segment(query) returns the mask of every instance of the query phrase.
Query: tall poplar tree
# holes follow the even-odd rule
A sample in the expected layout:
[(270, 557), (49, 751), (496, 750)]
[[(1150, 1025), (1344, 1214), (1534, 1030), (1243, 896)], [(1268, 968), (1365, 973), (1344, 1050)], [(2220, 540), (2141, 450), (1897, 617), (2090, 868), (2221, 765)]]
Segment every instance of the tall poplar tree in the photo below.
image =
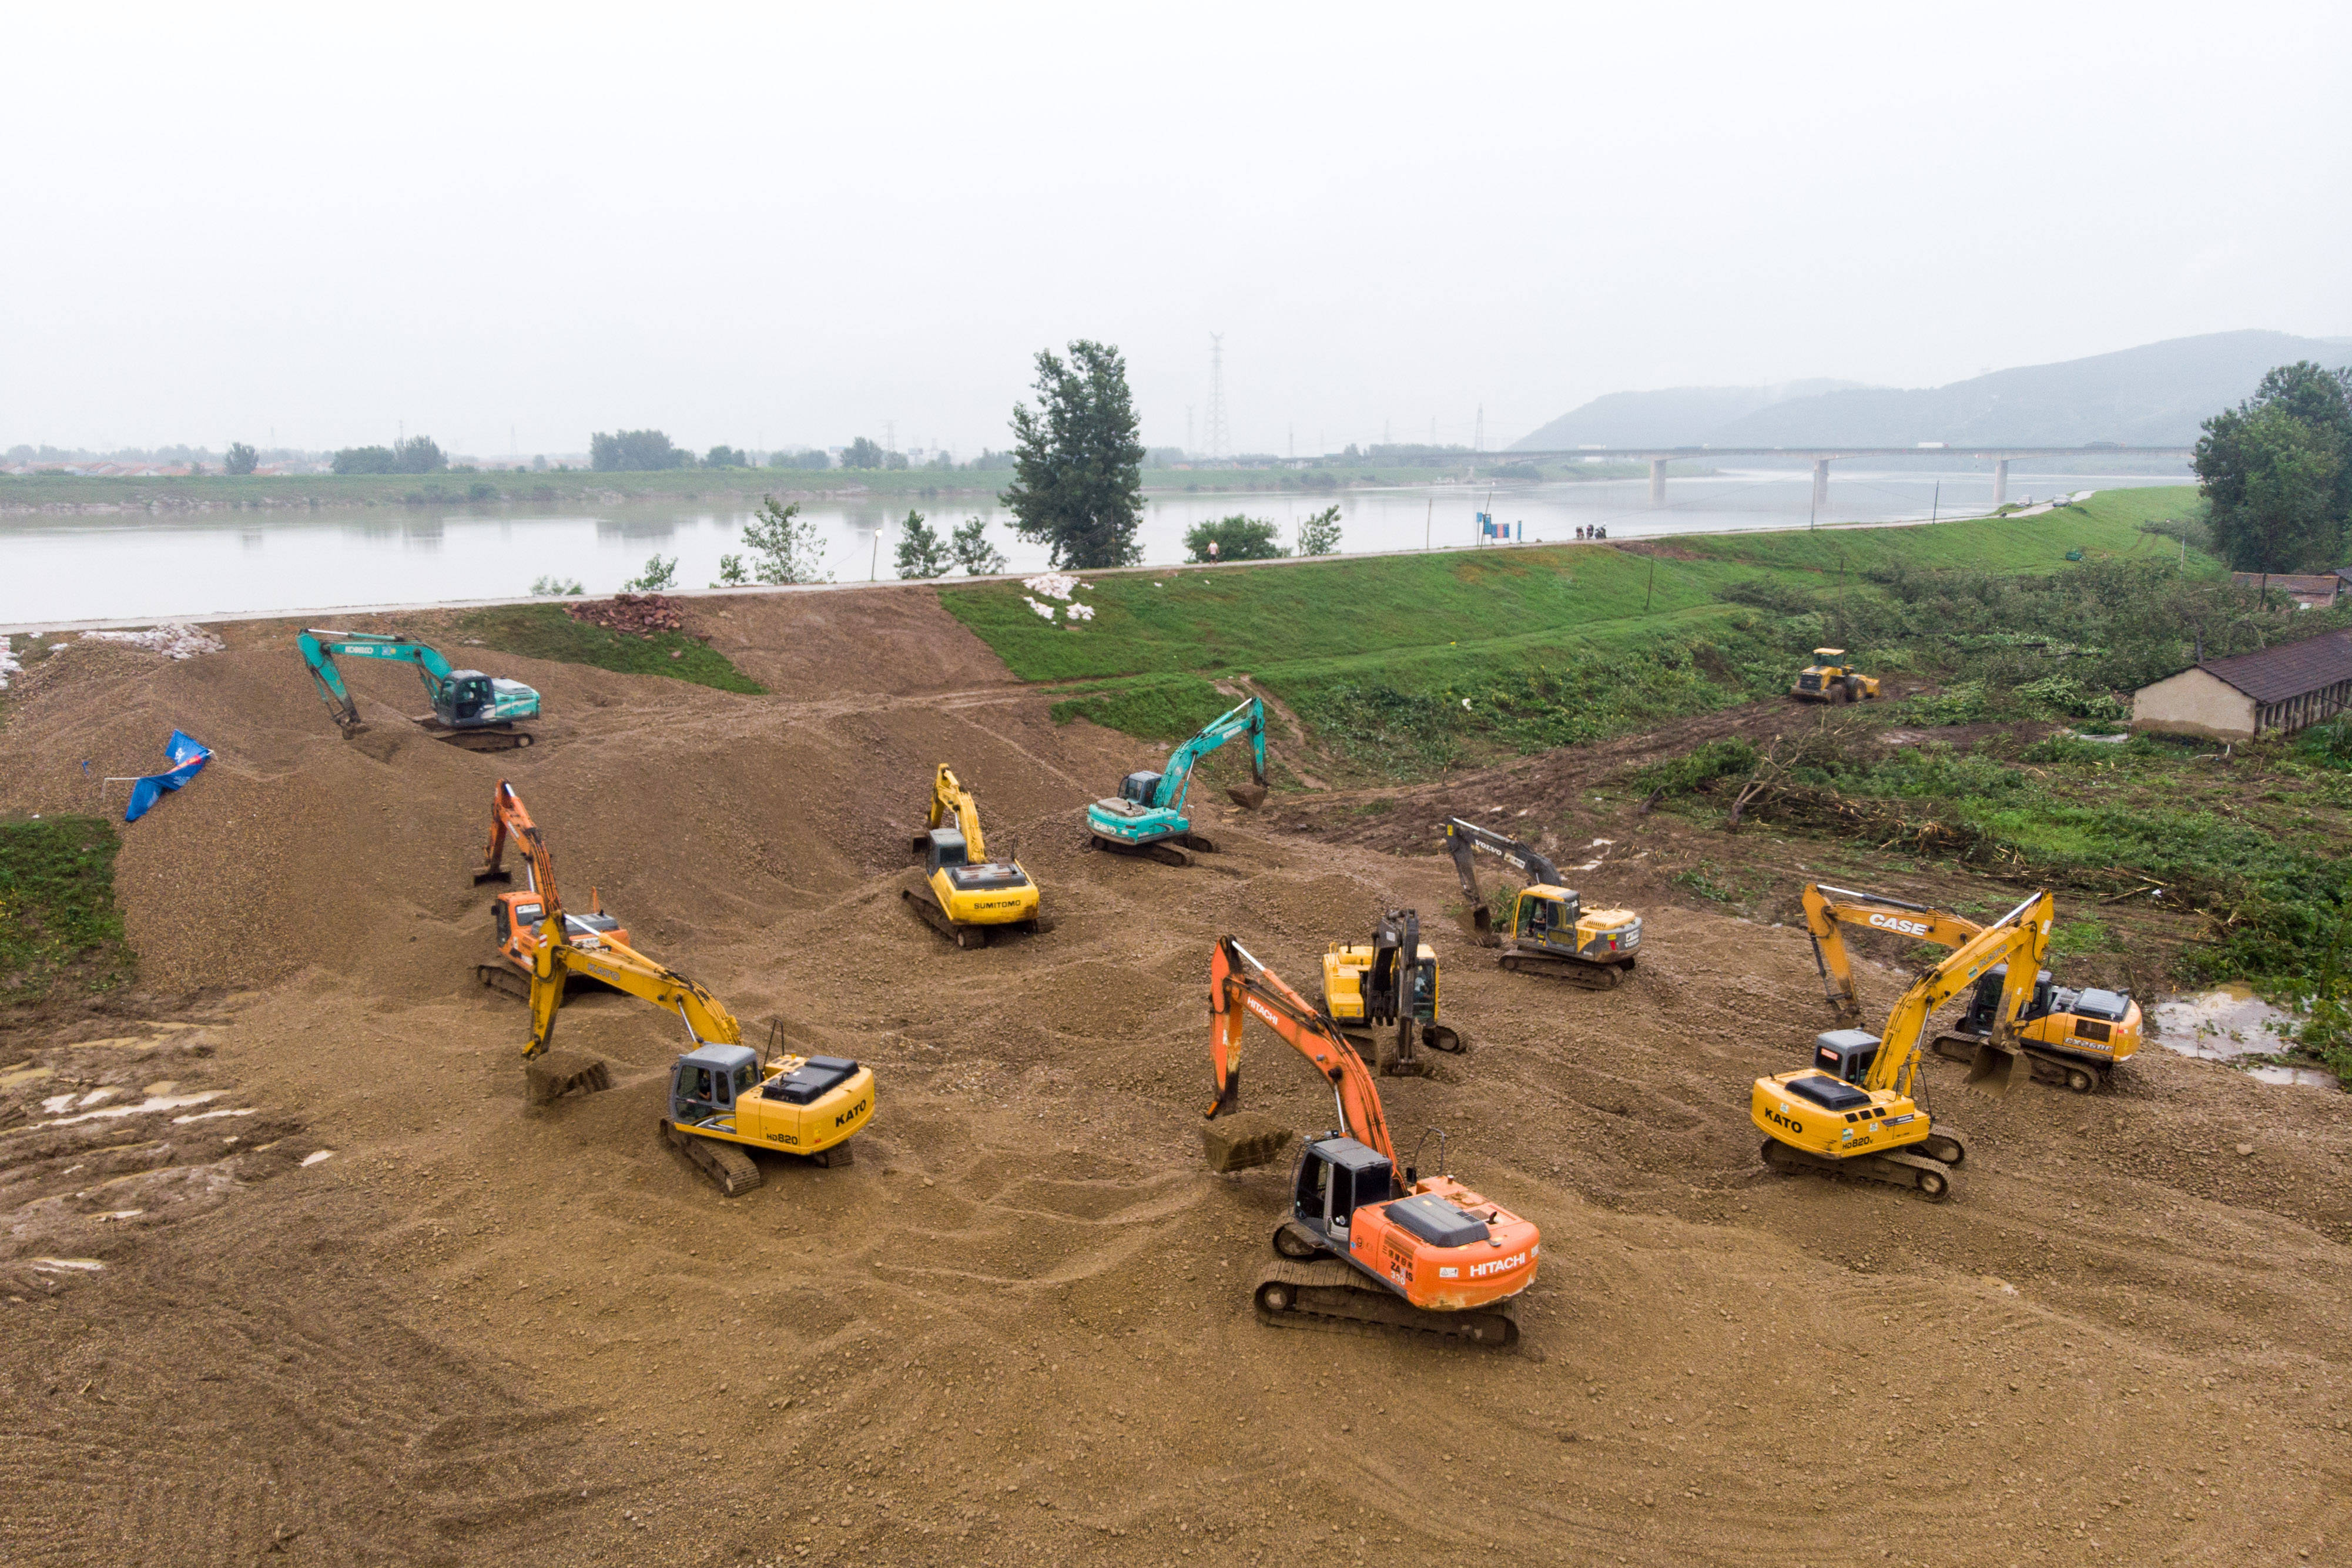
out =
[(1145, 454), (1120, 353), (1111, 346), (1080, 339), (1070, 343), (1067, 362), (1045, 349), (1036, 355), (1038, 406), (1016, 405), (1013, 414), (1015, 478), (999, 499), (1014, 515), (1016, 531), (1025, 540), (1048, 545), (1050, 563), (1058, 569), (1093, 569), (1139, 563), (1142, 552), (1135, 538), (1140, 521), (1141, 466)]

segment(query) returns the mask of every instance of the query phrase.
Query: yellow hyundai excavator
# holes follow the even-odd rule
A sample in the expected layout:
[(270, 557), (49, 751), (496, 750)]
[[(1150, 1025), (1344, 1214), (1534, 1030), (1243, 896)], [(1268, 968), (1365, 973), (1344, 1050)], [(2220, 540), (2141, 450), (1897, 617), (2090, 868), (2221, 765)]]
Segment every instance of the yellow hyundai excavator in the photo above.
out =
[(927, 833), (912, 839), (912, 851), (920, 862), (919, 885), (902, 888), (902, 900), (922, 919), (961, 948), (984, 947), (992, 933), (1013, 929), (1034, 932), (1039, 929), (1040, 889), (1015, 857), (998, 862), (989, 859), (976, 804), (948, 763), (937, 766), (929, 810)]
[(1751, 1121), (1767, 1135), (1760, 1152), (1767, 1165), (1778, 1171), (1850, 1174), (1914, 1188), (1936, 1202), (1950, 1197), (1966, 1149), (1959, 1138), (1932, 1121), (1919, 1075), (1921, 1038), (1933, 1010), (2003, 963), (2009, 965), (1996, 1005), (1996, 1044), (2009, 1045), (2032, 963), (2054, 918), (2050, 893), (2042, 890), (1963, 942), (1911, 986), (1892, 1008), (1881, 1035), (1847, 1027), (1817, 1036), (1811, 1066), (1756, 1079), (1751, 1089)]
[[(1970, 1063), (1969, 1084), (2003, 1095), (2024, 1075), (2086, 1095), (2109, 1081), (2115, 1066), (2137, 1052), (2142, 1034), (2142, 1011), (2131, 996), (2105, 989), (2056, 987), (2042, 963), (2047, 952), (2046, 934), (2023, 959), (2035, 982), (2005, 1034), (1997, 1025), (2009, 969), (2001, 963), (1983, 974), (1953, 1032), (1936, 1035), (1930, 1046), (1941, 1057)], [(1879, 895), (1809, 883), (1801, 895), (1807, 924), (1829, 1001), (1845, 1025), (1858, 1024), (1862, 1016), (1842, 926), (1881, 930), (1948, 948), (1958, 948), (1985, 929), (1957, 914)]]
[(1391, 910), (1385, 912), (1368, 943), (1332, 943), (1324, 958), (1322, 999), (1325, 1012), (1361, 1051), (1369, 1049), (1377, 1071), (1383, 1076), (1419, 1075), (1428, 1070), (1418, 1047), (1456, 1055), (1466, 1050), (1467, 1042), (1459, 1031), (1439, 1021), (1440, 970), (1435, 950), (1420, 939), (1417, 911)]
[[(546, 1058), (570, 976), (583, 976), (652, 1004), (680, 1020), (693, 1047), (673, 1063), (659, 1132), (731, 1197), (760, 1185), (762, 1173), (744, 1150), (761, 1148), (798, 1155), (823, 1165), (847, 1165), (853, 1155), (847, 1141), (869, 1124), (875, 1102), (873, 1070), (847, 1058), (771, 1051), (765, 1059), (741, 1043), (741, 1030), (733, 1014), (699, 984), (636, 952), (610, 930), (578, 934), (564, 917), (545, 839), (536, 828), (512, 837), (527, 861), (541, 909), (538, 941), (527, 952), (531, 1035), (524, 1052), (528, 1094), (533, 1104), (546, 1102), (573, 1089), (598, 1090), (610, 1088), (609, 1068), (600, 1061), (551, 1068)], [(504, 973), (504, 965), (484, 965), (483, 978)]]

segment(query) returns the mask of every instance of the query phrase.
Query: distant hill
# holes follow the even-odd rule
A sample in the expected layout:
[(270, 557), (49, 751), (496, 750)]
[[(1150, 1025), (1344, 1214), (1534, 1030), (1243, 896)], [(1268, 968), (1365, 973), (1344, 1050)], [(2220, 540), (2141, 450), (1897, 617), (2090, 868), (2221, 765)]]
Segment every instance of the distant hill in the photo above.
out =
[(1790, 399), (1806, 399), (1833, 392), (1864, 389), (1867, 384), (1814, 378), (1767, 387), (1687, 387), (1605, 395), (1555, 420), (1517, 443), (1520, 448), (1556, 449), (1585, 446), (1650, 446), (1696, 444), (1706, 437), (1694, 437), (1688, 432), (1713, 430)]
[(2248, 395), (2271, 367), (2308, 358), (2334, 367), (2352, 360), (2352, 339), (2318, 339), (2252, 329), (2179, 339), (2069, 362), (2006, 370), (1931, 389), (1906, 390), (1832, 384), (1810, 395), (1759, 396), (1769, 389), (1686, 389), (1604, 395), (1515, 443), (1517, 449), (1655, 445), (1907, 447), (1925, 442), (2062, 446), (2103, 441), (2137, 445), (2192, 444), (2203, 419)]

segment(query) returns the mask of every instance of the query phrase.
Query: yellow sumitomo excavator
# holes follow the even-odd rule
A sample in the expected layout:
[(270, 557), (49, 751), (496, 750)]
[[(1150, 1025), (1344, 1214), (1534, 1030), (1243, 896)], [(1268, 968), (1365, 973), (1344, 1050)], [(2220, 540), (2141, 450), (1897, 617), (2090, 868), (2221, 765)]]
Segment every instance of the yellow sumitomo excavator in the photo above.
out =
[[(2035, 980), (2006, 1033), (1997, 1026), (2009, 968), (2001, 963), (1983, 974), (1953, 1032), (1936, 1035), (1930, 1047), (1944, 1058), (1970, 1063), (1969, 1084), (2004, 1095), (2024, 1075), (2086, 1095), (2110, 1080), (2114, 1067), (2137, 1052), (2142, 1038), (2142, 1012), (2131, 996), (2105, 989), (2056, 987), (2046, 969), (2047, 931), (2041, 930), (2031, 952), (2022, 958)], [(1857, 1025), (1862, 1016), (1842, 926), (1881, 930), (1948, 948), (1958, 948), (1984, 928), (1951, 912), (1878, 895), (1809, 883), (1802, 895), (1807, 924), (1829, 1001), (1845, 1025)]]
[(1439, 1022), (1440, 967), (1434, 949), (1420, 941), (1417, 911), (1391, 910), (1384, 913), (1368, 943), (1332, 943), (1323, 960), (1323, 1001), (1325, 1012), (1360, 1048), (1369, 1045), (1376, 1070), (1383, 1076), (1417, 1075), (1427, 1070), (1418, 1047), (1456, 1055), (1467, 1049), (1466, 1039), (1455, 1029)]
[[(824, 1165), (848, 1164), (853, 1155), (847, 1141), (869, 1124), (875, 1102), (873, 1072), (852, 1059), (772, 1052), (765, 1059), (744, 1045), (734, 1015), (698, 984), (649, 959), (606, 930), (576, 940), (561, 907), (549, 849), (536, 829), (513, 839), (530, 862), (541, 909), (538, 942), (528, 951), (531, 1037), (524, 1051), (529, 1098), (537, 1105), (575, 1089), (593, 1091), (611, 1088), (608, 1066), (601, 1061), (551, 1063), (546, 1057), (570, 976), (583, 976), (648, 1002), (680, 1020), (693, 1047), (674, 1062), (659, 1131), (665, 1142), (682, 1152), (730, 1197), (761, 1184), (761, 1171), (744, 1151), (757, 1147), (800, 1156)], [(493, 984), (508, 972), (504, 963), (479, 966), (478, 974)]]
[(1016, 858), (995, 862), (988, 858), (976, 804), (948, 763), (937, 766), (925, 834), (912, 840), (913, 852), (921, 863), (919, 885), (902, 888), (902, 900), (931, 926), (963, 948), (985, 946), (992, 933), (1015, 929), (1034, 932), (1040, 929), (1040, 889)]
[[(1994, 1013), (1998, 1020), (2013, 1020), (2030, 987), (2023, 981), (2053, 919), (2053, 900), (2042, 890), (1964, 942), (1910, 987), (1891, 1010), (1881, 1036), (1849, 1027), (1817, 1036), (1811, 1067), (1755, 1079), (1751, 1091), (1751, 1120), (1765, 1134), (1761, 1158), (1774, 1170), (1852, 1174), (1916, 1189), (1933, 1201), (1950, 1197), (1966, 1149), (1959, 1138), (1932, 1122), (1919, 1076), (1921, 1038), (1933, 1010), (2003, 963), (2009, 966)], [(2006, 1046), (2013, 1039), (2013, 1025), (1997, 1023), (1995, 1044)]]
[[(1446, 821), (1443, 828), (1467, 906), (1471, 935), (1481, 946), (1501, 946), (1498, 965), (1507, 970), (1551, 975), (1590, 989), (1614, 989), (1635, 968), (1643, 929), (1642, 917), (1628, 909), (1583, 907), (1578, 892), (1560, 885), (1560, 874), (1552, 860), (1529, 846), (1456, 816)], [(1506, 931), (1497, 933), (1477, 878), (1474, 850), (1493, 854), (1528, 877), (1528, 884), (1515, 895)]]

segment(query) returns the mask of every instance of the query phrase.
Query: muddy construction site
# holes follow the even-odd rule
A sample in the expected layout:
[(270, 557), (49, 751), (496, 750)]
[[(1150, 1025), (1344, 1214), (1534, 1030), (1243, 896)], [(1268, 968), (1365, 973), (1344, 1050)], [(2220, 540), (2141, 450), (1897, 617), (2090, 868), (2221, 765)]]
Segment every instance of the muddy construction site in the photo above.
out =
[[(0, 729), (0, 812), (89, 812), (96, 777), (152, 770), (174, 726), (215, 749), (205, 773), (124, 833), (116, 881), (142, 975), (136, 994), (19, 1010), (0, 1052), (1, 1559), (16, 1563), (960, 1564), (1524, 1562), (1664, 1564), (2292, 1563), (2352, 1561), (2344, 1325), (2352, 1314), (2352, 1124), (2336, 1092), (2272, 1085), (2149, 1045), (2096, 1097), (2032, 1087), (1996, 1101), (1931, 1059), (1932, 1105), (1971, 1145), (1954, 1199), (1765, 1171), (1747, 1110), (1750, 1079), (1799, 1065), (1829, 1017), (1802, 927), (1734, 919), (1663, 872), (1710, 862), (1708, 834), (1592, 788), (1576, 752), (1423, 788), (1199, 811), (1223, 851), (1184, 869), (1087, 851), (1081, 813), (1155, 748), (1049, 712), (923, 590), (696, 600), (690, 627), (776, 694), (761, 698), (527, 658), (485, 660), (544, 694), (538, 745), (497, 756), (440, 745), (399, 718), (422, 707), (407, 670), (353, 672), (369, 734), (340, 738), (279, 625), (223, 626), (227, 650), (182, 660), (77, 645), (19, 677)], [(1420, 910), (1467, 1054), (1381, 1088), (1401, 1145), (1442, 1126), (1454, 1171), (1543, 1228), (1543, 1258), (1512, 1351), (1262, 1326), (1245, 1294), (1286, 1204), (1288, 1163), (1219, 1177), (1202, 1161), (1210, 944), (1229, 931), (1311, 996), (1322, 952), (1396, 905)], [(595, 889), (646, 952), (702, 981), (746, 1027), (873, 1067), (877, 1107), (846, 1168), (763, 1156), (764, 1184), (730, 1201), (655, 1135), (678, 1024), (618, 994), (574, 996), (556, 1043), (613, 1063), (610, 1092), (528, 1105), (522, 1006), (478, 984), (494, 889), (473, 885), (498, 779), (510, 779), (548, 836), (572, 906)], [(1630, 904), (1648, 921), (1639, 972), (1608, 994), (1503, 972), (1463, 938), (1437, 820), (1470, 809), (1551, 837), (1588, 901)], [(908, 843), (945, 760), (1043, 885), (1048, 931), (960, 952), (901, 907)], [(1244, 1105), (1305, 1132), (1332, 1125), (1331, 1097), (1296, 1056), (1253, 1025)], [(1889, 952), (1861, 976), (1874, 1020), (1908, 981)]]

